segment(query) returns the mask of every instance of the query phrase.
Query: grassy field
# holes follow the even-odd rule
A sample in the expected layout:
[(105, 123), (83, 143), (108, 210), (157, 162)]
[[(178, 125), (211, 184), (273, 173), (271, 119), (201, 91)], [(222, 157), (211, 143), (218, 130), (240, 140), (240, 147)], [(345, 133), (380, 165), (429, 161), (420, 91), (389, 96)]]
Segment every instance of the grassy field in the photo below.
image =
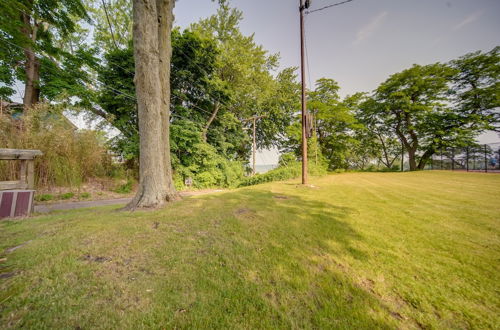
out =
[(125, 213), (110, 207), (74, 211), (33, 218), (0, 222), (0, 251), (26, 243), (13, 251), (0, 255), (0, 328), (68, 328), (79, 329), (102, 328), (351, 328), (498, 328), (500, 324), (499, 262), (500, 258), (500, 174), (435, 172), (412, 173), (347, 173), (312, 179), (313, 188), (299, 187), (296, 181), (268, 184), (211, 195), (187, 198), (160, 211)]

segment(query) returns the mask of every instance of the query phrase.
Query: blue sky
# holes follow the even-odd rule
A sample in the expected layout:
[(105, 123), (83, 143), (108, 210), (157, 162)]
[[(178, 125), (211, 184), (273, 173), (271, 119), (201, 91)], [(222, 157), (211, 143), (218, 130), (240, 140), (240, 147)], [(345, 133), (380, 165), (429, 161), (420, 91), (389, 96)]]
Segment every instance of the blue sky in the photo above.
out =
[[(310, 76), (307, 80), (307, 85), (322, 77), (332, 78), (340, 82), (342, 96), (357, 92), (373, 90), (390, 75), (409, 67), (414, 63), (423, 64), (448, 61), (472, 51), (481, 50), (487, 51), (500, 44), (500, 0), (355, 0), (349, 3), (311, 14), (306, 16), (306, 34)], [(244, 17), (241, 28), (245, 34), (255, 34), (255, 40), (272, 53), (281, 53), (281, 68), (299, 65), (300, 57), (298, 19), (298, 0), (232, 0), (231, 5), (243, 11)], [(176, 25), (187, 27), (191, 23), (215, 13), (217, 5), (209, 0), (179, 0), (175, 7)], [(277, 151), (259, 152), (258, 164), (268, 164), (277, 162)], [(339, 0), (313, 0), (310, 10), (334, 3)], [(480, 142), (499, 142), (498, 134), (491, 133), (481, 136)]]

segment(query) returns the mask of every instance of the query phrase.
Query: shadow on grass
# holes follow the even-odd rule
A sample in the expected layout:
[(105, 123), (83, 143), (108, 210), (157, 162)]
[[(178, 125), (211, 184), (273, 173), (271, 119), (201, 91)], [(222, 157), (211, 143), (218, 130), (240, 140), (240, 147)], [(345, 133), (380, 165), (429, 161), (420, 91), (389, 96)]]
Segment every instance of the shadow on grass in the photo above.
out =
[[(254, 306), (259, 306), (260, 322), (251, 325), (259, 326), (311, 328), (393, 328), (397, 322), (388, 315), (399, 315), (390, 313), (383, 303), (369, 292), (369, 288), (360, 286), (351, 279), (348, 267), (337, 260), (346, 255), (356, 259), (364, 260), (368, 258), (366, 253), (356, 248), (353, 243), (364, 239), (344, 220), (356, 210), (323, 202), (304, 199), (295, 195), (275, 194), (265, 190), (246, 189), (218, 196), (204, 196), (202, 207), (206, 208), (207, 217), (211, 215), (210, 208), (218, 208), (221, 214), (233, 213), (233, 217), (225, 220), (225, 225), (233, 234), (225, 244), (212, 242), (211, 249), (226, 257), (224, 261), (234, 276), (225, 279), (216, 290), (225, 292), (224, 296), (243, 297)], [(232, 301), (228, 307), (222, 299), (216, 305), (231, 310), (226, 316), (226, 321), (216, 325), (230, 326), (239, 317), (233, 314), (246, 309)], [(207, 274), (212, 282), (218, 271)], [(228, 237), (219, 237), (215, 240), (222, 240)]]
[[(43, 324), (55, 328), (75, 327), (92, 328), (283, 328), (395, 328), (397, 323), (381, 302), (365, 288), (356, 283), (348, 266), (340, 261), (351, 258), (366, 260), (369, 256), (356, 246), (364, 239), (345, 220), (357, 210), (288, 194), (274, 194), (266, 190), (244, 189), (232, 192), (189, 198), (161, 210), (151, 212), (119, 213), (103, 208), (58, 215), (51, 220), (38, 219), (39, 233), (53, 228), (54, 234), (43, 236), (25, 249), (16, 250), (12, 257), (13, 265), (21, 258), (31, 258), (28, 269), (24, 269), (23, 283), (38, 283), (34, 287), (19, 284), (18, 292), (9, 299), (5, 309), (0, 311), (0, 325), (12, 318), (22, 319), (21, 324), (30, 325)], [(105, 257), (106, 262), (94, 262), (96, 256)], [(23, 312), (28, 304), (30, 309), (29, 315)]]

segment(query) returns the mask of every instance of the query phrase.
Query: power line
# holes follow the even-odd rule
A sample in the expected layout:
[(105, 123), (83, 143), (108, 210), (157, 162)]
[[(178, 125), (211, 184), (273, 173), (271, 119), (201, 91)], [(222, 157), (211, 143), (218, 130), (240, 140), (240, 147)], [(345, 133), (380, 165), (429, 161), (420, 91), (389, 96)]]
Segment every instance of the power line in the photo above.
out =
[[(109, 86), (108, 86), (101, 82), (89, 79), (89, 81), (90, 81), (102, 88), (108, 89), (116, 94), (119, 94), (124, 96), (134, 101), (138, 100), (133, 96)], [(32, 54), (39, 59), (41, 59), (41, 57), (31, 50), (22, 48), (22, 47), (15, 44), (5, 39), (0, 39), (0, 41), (3, 41), (7, 43), (24, 51), (26, 51)], [(208, 111), (192, 103), (189, 105), (199, 110), (211, 115), (211, 112)], [(174, 94), (171, 94), (171, 97), (178, 99), (180, 101), (187, 101)], [(114, 64), (131, 74), (133, 74), (133, 73), (125, 68), (119, 66), (118, 64), (114, 63)]]
[[(135, 75), (135, 73), (121, 66), (117, 63), (113, 61), (109, 61), (108, 59), (104, 59), (109, 63), (112, 63), (126, 72)], [(223, 106), (227, 107), (227, 105), (219, 99), (208, 93), (206, 93), (212, 100), (222, 105)], [(212, 116), (212, 112), (206, 110), (192, 103), (190, 105), (195, 108), (204, 112)], [(30, 52), (36, 56), (38, 56), (34, 52), (28, 49), (25, 49), (6, 40), (4, 40), (11, 44), (25, 51)], [(178, 96), (171, 93), (171, 97), (175, 97), (180, 101), (187, 101), (184, 99), (182, 99)], [(191, 63), (200, 69), (205, 72), (205, 68), (202, 67), (196, 63)], [(190, 58), (181, 48), (175, 50), (179, 50), (185, 57)], [(26, 15), (31, 16), (31, 15), (18, 8), (14, 8)], [(130, 98), (131, 96), (124, 93), (120, 94), (126, 95)], [(106, 87), (104, 88), (111, 89), (110, 87)], [(135, 97), (131, 97), (136, 101)], [(104, 5), (104, 0), (102, 0), (102, 1)], [(192, 85), (189, 86), (193, 87)]]
[[(92, 82), (103, 88), (104, 88), (113, 92), (117, 95), (122, 95), (136, 102), (137, 102), (137, 98), (133, 96), (108, 86), (101, 82), (90, 79), (88, 80)], [(29, 49), (24, 48), (13, 43), (7, 40), (2, 38), (0, 40), (8, 43), (13, 46), (30, 53), (39, 59), (42, 58), (33, 51)], [(212, 115), (212, 112), (202, 108), (193, 103), (189, 103), (188, 107), (192, 107), (197, 109), (207, 114)], [(135, 73), (121, 66), (117, 63), (108, 59), (104, 59), (109, 63), (113, 64), (130, 74), (135, 74)], [(227, 105), (214, 96), (207, 93), (207, 94), (213, 101), (217, 102), (222, 105), (227, 107)], [(172, 93), (170, 94), (171, 98), (175, 98), (179, 101), (183, 102), (188, 100), (182, 98)], [(196, 63), (191, 63), (203, 71), (207, 70)], [(185, 57), (190, 58), (185, 52), (180, 49), (176, 50), (180, 51)], [(18, 8), (15, 8), (19, 11), (27, 15), (30, 15)], [(194, 123), (197, 123), (186, 118), (183, 118)], [(192, 85), (189, 86), (193, 87)]]
[(329, 5), (313, 10), (306, 11), (305, 14), (309, 14), (320, 11), (333, 7), (338, 6), (354, 1), (355, 0), (347, 0), (340, 2)]
[[(103, 83), (89, 79), (89, 81), (94, 83), (100, 87), (103, 88), (107, 89), (112, 92), (116, 95), (121, 95), (134, 101), (137, 102), (137, 99), (133, 96), (111, 87), (103, 84)], [(195, 124), (200, 125), (200, 123), (192, 120), (188, 118), (172, 112), (171, 111), (170, 116), (175, 118), (182, 119)], [(0, 41), (3, 41), (8, 43), (14, 46), (24, 50), (23, 48), (19, 46), (4, 39), (0, 39)], [(35, 54), (34, 52), (30, 50), (25, 50), (29, 52), (30, 52), (34, 55), (39, 59), (40, 59), (39, 55)], [(175, 97), (182, 101), (179, 97), (175, 95), (170, 96)], [(194, 105), (193, 105), (193, 106), (199, 108), (197, 109), (204, 110)], [(90, 86), (94, 87), (95, 88), (96, 86), (91, 84)]]

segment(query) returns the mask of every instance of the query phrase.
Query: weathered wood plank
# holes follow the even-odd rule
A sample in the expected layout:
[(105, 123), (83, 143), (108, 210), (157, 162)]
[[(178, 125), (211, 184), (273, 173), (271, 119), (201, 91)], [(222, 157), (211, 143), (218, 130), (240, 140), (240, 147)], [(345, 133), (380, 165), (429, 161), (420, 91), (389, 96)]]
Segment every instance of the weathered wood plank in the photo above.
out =
[(0, 190), (5, 190), (24, 189), (28, 189), (28, 184), (24, 182), (18, 181), (1, 181), (0, 184)]
[(20, 163), (19, 177), (19, 181), (23, 182), (27, 182), (27, 163), (33, 161), (27, 160), (21, 160)]
[(0, 148), (0, 160), (26, 160), (33, 159), (37, 156), (40, 156), (44, 154), (39, 150), (34, 150), (12, 149), (6, 149)]
[(34, 165), (34, 161), (28, 161), (27, 168), (27, 183), (28, 189), (34, 189), (35, 185)]

